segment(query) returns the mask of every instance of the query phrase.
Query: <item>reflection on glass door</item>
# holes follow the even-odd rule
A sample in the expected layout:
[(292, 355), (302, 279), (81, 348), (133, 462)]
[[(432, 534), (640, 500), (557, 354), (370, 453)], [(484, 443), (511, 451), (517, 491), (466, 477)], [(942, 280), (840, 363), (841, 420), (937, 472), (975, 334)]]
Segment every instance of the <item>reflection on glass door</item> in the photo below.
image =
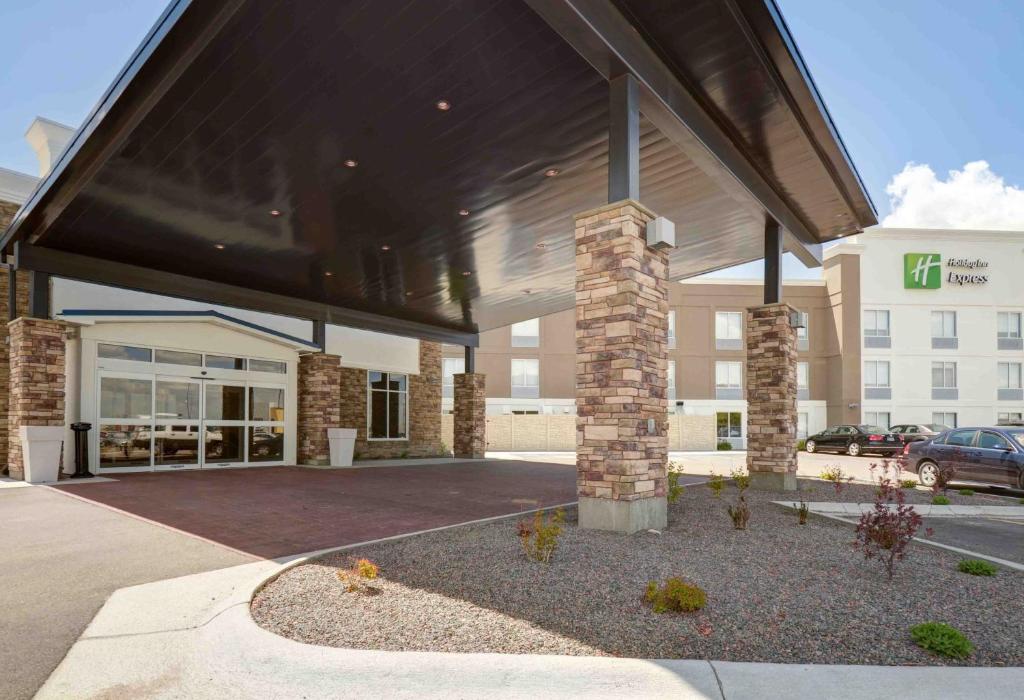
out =
[(244, 442), (246, 413), (245, 394), (245, 383), (230, 383), (207, 381), (204, 386), (205, 395), (204, 448), (205, 461), (204, 466), (230, 466), (245, 462)]
[(152, 442), (152, 407), (153, 401), (151, 377), (124, 373), (100, 375), (99, 426), (99, 466), (103, 469), (133, 471), (151, 468)]
[(158, 469), (197, 468), (200, 462), (199, 439), (202, 384), (198, 381), (190, 379), (157, 377), (155, 381), (155, 405), (153, 439), (153, 452), (154, 466)]

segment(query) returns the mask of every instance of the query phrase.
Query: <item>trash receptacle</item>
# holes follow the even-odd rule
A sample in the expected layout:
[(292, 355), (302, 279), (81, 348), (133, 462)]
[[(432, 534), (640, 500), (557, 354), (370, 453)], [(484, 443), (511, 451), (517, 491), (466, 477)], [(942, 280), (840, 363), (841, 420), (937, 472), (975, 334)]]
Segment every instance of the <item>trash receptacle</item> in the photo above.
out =
[(343, 467), (352, 466), (354, 446), (356, 435), (356, 429), (339, 428), (328, 428), (328, 434), (330, 454), (330, 466)]
[(65, 431), (64, 426), (44, 426), (22, 425), (19, 429), (19, 436), (22, 452), (25, 482), (32, 483), (56, 482), (59, 477), (61, 452)]

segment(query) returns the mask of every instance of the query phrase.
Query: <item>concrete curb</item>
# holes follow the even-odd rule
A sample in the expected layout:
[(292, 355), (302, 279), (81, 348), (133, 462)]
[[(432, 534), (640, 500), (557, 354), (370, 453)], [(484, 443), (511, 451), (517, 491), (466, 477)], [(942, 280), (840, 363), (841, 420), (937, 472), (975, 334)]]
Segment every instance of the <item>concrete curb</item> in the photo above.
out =
[[(913, 504), (915, 511), (923, 517), (941, 518), (996, 517), (1011, 519), (1024, 519), (1024, 506), (988, 506)], [(809, 512), (817, 514), (859, 516), (874, 509), (874, 503), (816, 502), (808, 502)], [(797, 502), (779, 500), (772, 503), (793, 508)], [(890, 510), (894, 509), (895, 505), (890, 505)]]

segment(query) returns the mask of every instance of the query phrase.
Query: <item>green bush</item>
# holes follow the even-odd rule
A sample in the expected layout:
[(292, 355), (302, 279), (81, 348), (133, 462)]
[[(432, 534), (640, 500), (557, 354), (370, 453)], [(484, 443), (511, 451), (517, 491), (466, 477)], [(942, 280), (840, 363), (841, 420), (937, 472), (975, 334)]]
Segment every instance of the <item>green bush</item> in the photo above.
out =
[(800, 439), (797, 443), (797, 450), (800, 451), (804, 451), (806, 448), (806, 439)]
[(970, 559), (965, 559), (958, 563), (957, 568), (960, 572), (976, 576), (995, 576), (998, 570), (996, 566), (984, 560)]
[(957, 659), (966, 659), (973, 651), (973, 645), (963, 634), (956, 629), (944, 623), (934, 622), (928, 622), (913, 626), (910, 630), (911, 637), (918, 646), (941, 656)]
[(910, 479), (905, 480), (900, 480), (900, 487), (904, 489), (914, 489), (917, 485), (917, 481)]
[(971, 496), (975, 495), (975, 491), (969, 488), (966, 488), (958, 490), (958, 494), (964, 496)]
[(667, 499), (669, 503), (675, 503), (684, 491), (684, 486), (679, 483), (679, 479), (682, 474), (682, 469), (674, 463), (671, 463), (667, 472)]
[(654, 581), (648, 582), (645, 594), (645, 599), (655, 613), (663, 613), (671, 611), (680, 612), (691, 612), (702, 609), (706, 603), (706, 593), (698, 586), (686, 582), (679, 578), (673, 577), (666, 580), (661, 587)]
[(719, 441), (717, 444), (717, 451), (728, 451), (733, 449), (732, 444), (727, 441)]
[(933, 496), (932, 501), (932, 505), (949, 505), (951, 502), (949, 498), (940, 494)]
[(1018, 500), (1021, 505), (1024, 505), (1024, 498), (1022, 498)]

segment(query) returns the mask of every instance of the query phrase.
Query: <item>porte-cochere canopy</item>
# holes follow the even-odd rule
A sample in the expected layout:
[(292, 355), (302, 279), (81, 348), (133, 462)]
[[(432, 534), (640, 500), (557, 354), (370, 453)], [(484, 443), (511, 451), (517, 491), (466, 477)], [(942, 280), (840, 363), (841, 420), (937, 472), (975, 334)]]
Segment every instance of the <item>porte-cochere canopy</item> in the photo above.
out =
[(678, 279), (762, 257), (766, 217), (781, 223), (787, 248), (811, 264), (820, 256), (820, 244), (876, 223), (874, 210), (773, 0), (338, 0), (330, 2), (174, 0), (3, 237), (3, 251), (24, 269), (424, 337), (472, 338), (473, 333), (573, 306), (574, 282), (573, 214), (604, 204), (608, 198), (609, 78), (629, 72), (640, 83), (640, 198), (645, 206), (676, 223), (678, 246), (671, 255), (671, 278)]

